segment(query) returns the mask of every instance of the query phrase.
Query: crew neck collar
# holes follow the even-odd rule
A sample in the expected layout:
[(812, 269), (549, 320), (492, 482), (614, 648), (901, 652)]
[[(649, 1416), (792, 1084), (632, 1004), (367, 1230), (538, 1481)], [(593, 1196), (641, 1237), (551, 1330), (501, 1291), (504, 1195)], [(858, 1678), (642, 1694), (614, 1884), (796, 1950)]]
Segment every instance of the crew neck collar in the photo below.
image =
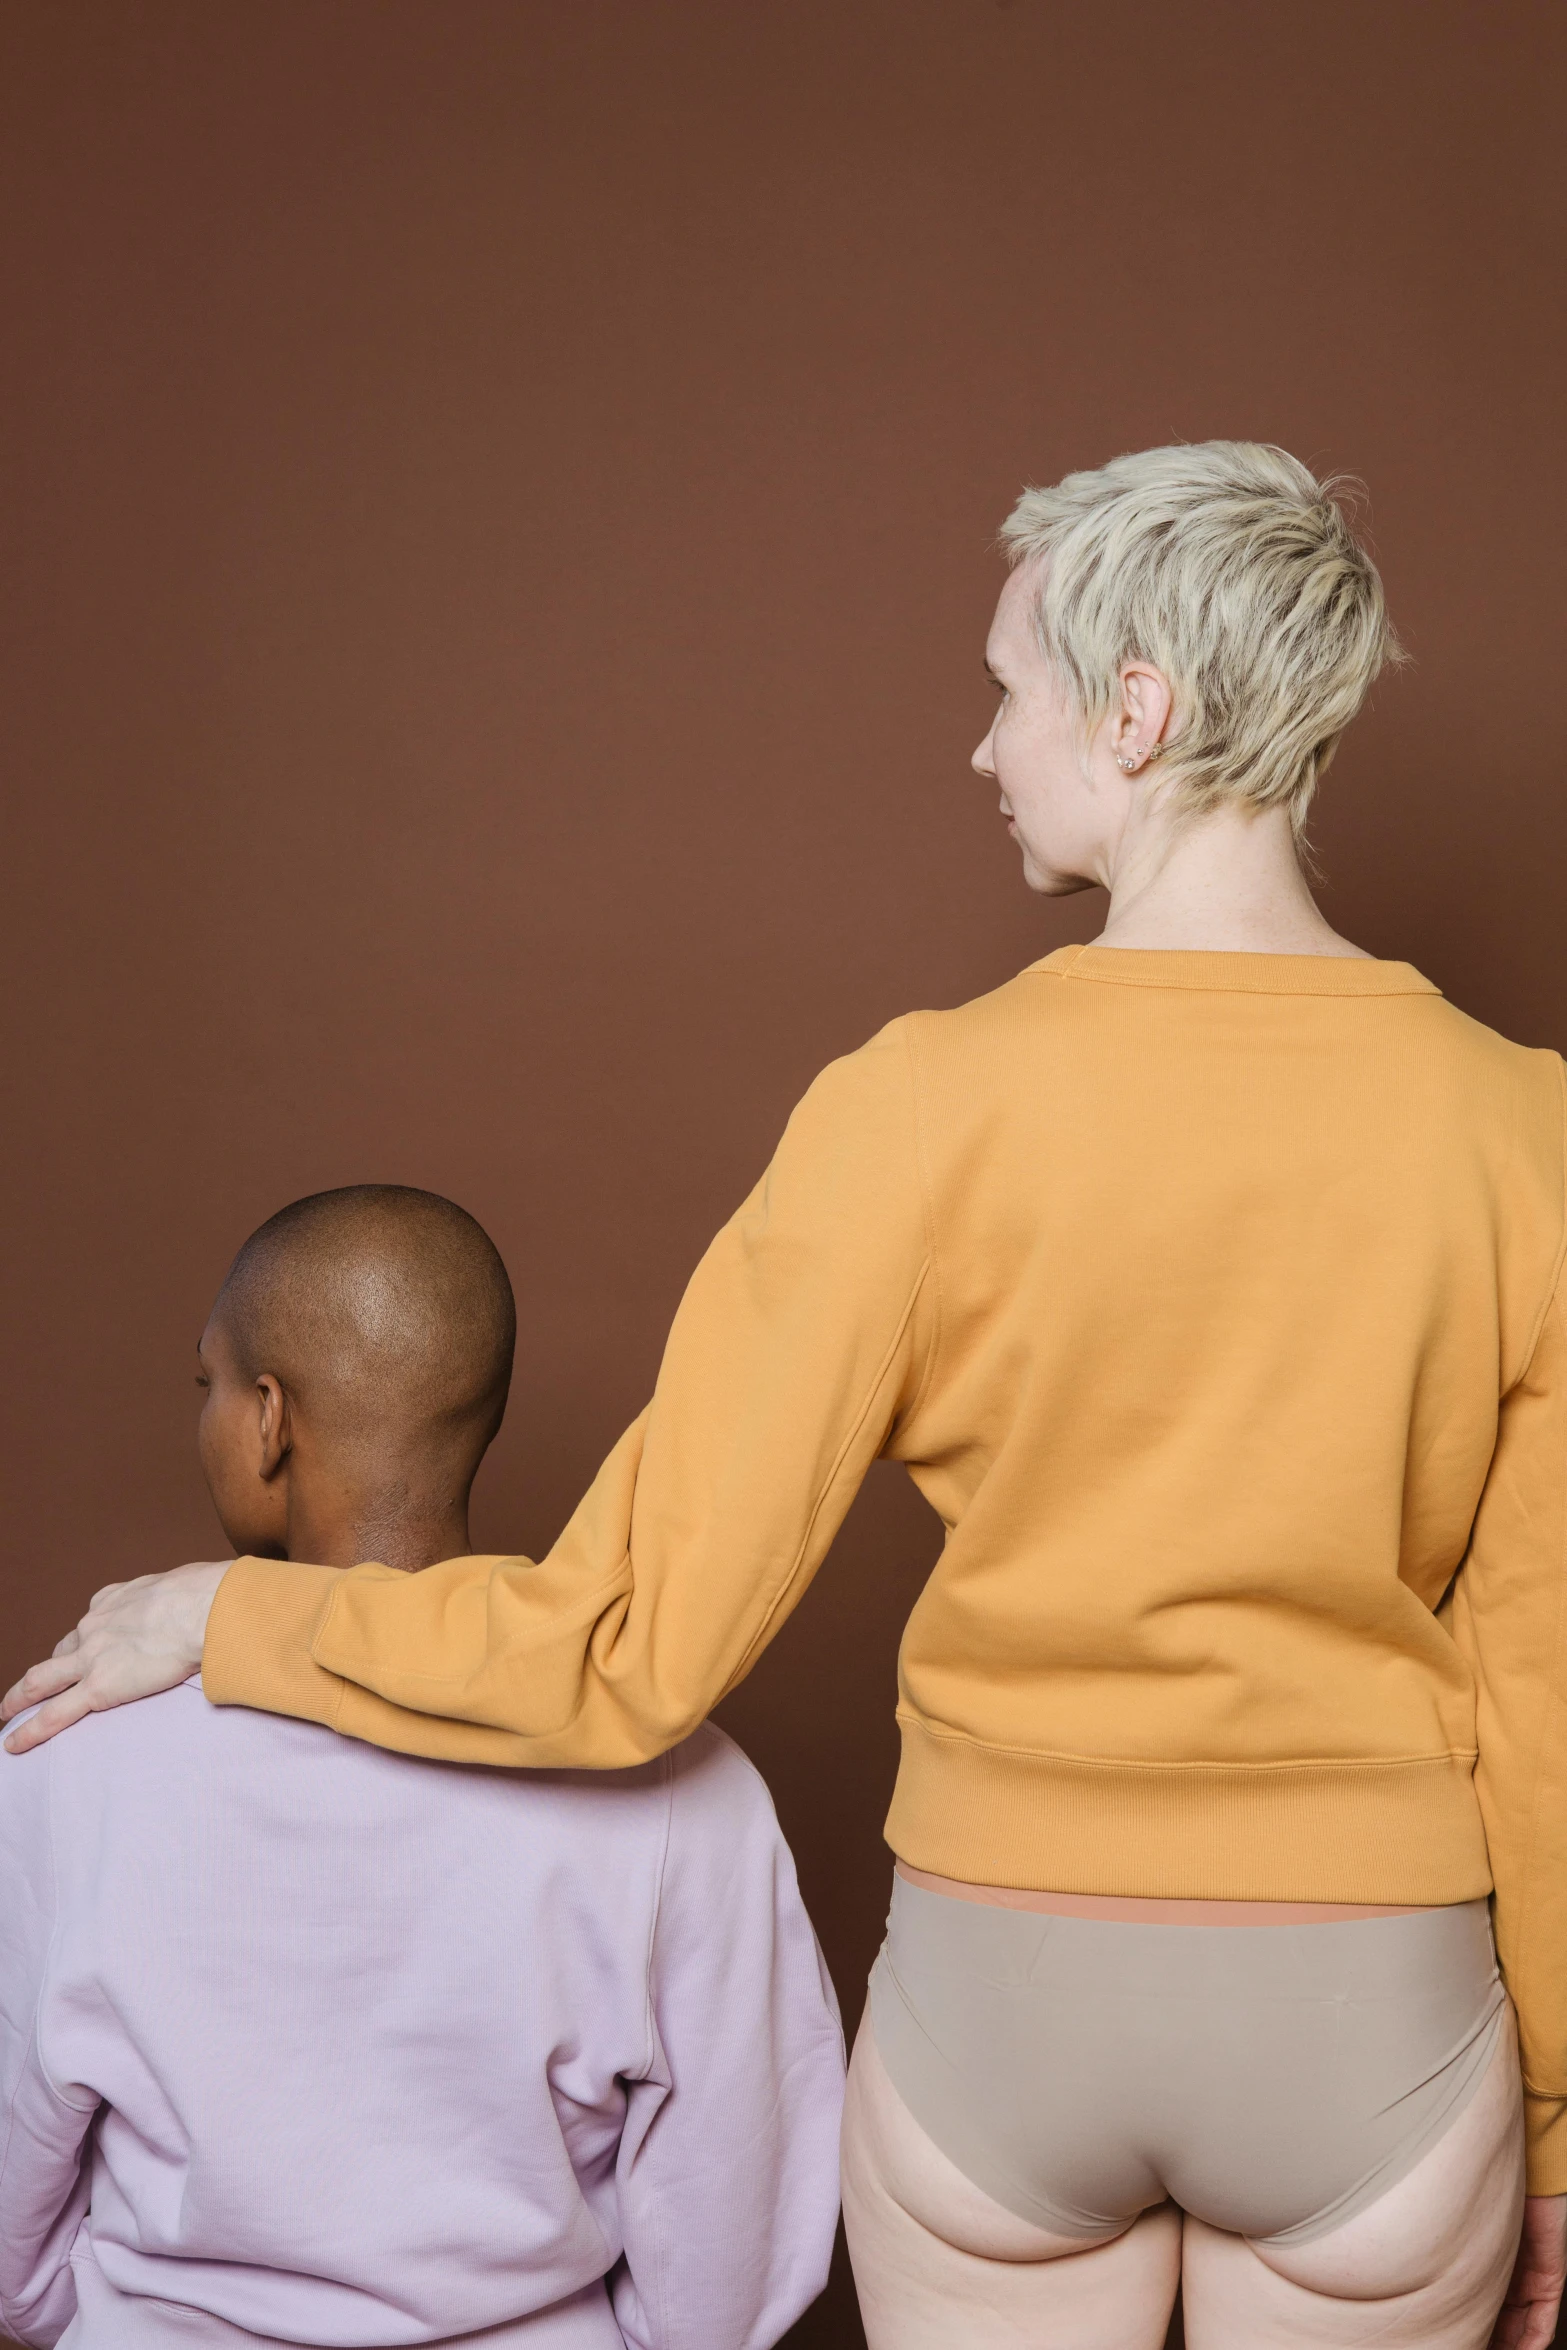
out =
[(1116, 949), (1092, 945), (1063, 946), (1028, 969), (1064, 978), (1157, 988), (1273, 994), (1335, 996), (1440, 995), (1440, 990), (1407, 962), (1353, 957), (1313, 956), (1214, 951)]

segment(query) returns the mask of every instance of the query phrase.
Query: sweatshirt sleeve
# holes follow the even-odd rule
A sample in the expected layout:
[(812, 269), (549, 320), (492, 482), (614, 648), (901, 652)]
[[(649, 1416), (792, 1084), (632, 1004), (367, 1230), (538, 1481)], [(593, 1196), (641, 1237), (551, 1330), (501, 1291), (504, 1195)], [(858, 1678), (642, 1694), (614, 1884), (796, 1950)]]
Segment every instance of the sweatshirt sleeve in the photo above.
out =
[(647, 1760), (685, 1737), (747, 1670), (807, 1587), (870, 1464), (917, 1397), (935, 1333), (907, 1022), (899, 1022), (820, 1076), (793, 1114), (770, 1168), (699, 1264), (675, 1318), (650, 1406), (620, 1440), (553, 1548), (542, 1558), (458, 1558), (410, 1577), (373, 1564), (342, 1571), (239, 1559), (224, 1578), (209, 1623), (202, 1679), (208, 1698), (321, 1721), (343, 1733), (411, 1754), (506, 1765), (620, 1767)]
[(842, 2034), (832, 1989), (765, 1786), (733, 1744), (709, 1725), (674, 1754), (669, 1841), (649, 1970), (651, 2060), (646, 2080), (632, 2083), (616, 2174), (624, 2260), (612, 2281), (615, 2315), (630, 2350), (763, 2350), (778, 2342), (826, 2283), (838, 2211), (838, 2148), (845, 2067)]
[(1501, 1972), (1517, 2012), (1525, 2094), (1530, 2194), (1567, 2193), (1567, 1300), (1560, 1271), (1527, 1368), (1502, 1402), (1498, 1438), (1466, 1560), (1453, 1596), (1452, 1630), (1473, 1672), (1477, 1696), (1477, 1787), (1493, 1873), (1495, 1931)]
[(80, 2093), (73, 2102), (50, 2078), (40, 2047), (40, 2029), (56, 1906), (50, 1811), (53, 1760), (48, 1746), (17, 1758), (0, 1751), (0, 2065), (0, 2326), (23, 2345), (53, 2345), (76, 2314), (70, 2255), (89, 2200), (88, 2139), (98, 2100)]

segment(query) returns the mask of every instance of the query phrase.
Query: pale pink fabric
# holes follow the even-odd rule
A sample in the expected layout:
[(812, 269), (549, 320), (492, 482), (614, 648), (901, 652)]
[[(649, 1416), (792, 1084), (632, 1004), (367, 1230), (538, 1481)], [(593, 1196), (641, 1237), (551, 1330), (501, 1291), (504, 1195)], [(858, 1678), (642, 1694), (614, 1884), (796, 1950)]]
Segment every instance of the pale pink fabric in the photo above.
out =
[(195, 1685), (91, 1720), (29, 1755), (0, 1759), (0, 2319), (23, 2342), (93, 2350), (288, 2342), (326, 2349), (462, 2341), (471, 2350), (753, 2350), (774, 2343), (824, 2283), (834, 2224), (842, 2045), (832, 1993), (764, 1785), (732, 1744), (710, 1727), (658, 1762), (629, 1773), (501, 1773), (407, 1760), (293, 1721), (209, 1705)]

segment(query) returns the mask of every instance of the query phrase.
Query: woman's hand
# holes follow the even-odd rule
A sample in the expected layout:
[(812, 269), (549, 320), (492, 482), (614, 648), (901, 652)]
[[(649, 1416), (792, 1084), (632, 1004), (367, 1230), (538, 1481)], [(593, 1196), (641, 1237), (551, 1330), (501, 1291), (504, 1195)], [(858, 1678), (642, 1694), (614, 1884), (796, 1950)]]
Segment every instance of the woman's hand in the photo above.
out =
[(92, 1599), (87, 1615), (58, 1645), (49, 1661), (33, 1666), (0, 1700), (0, 1722), (36, 1705), (40, 1709), (5, 1739), (6, 1750), (17, 1754), (40, 1745), (93, 1710), (104, 1710), (175, 1687), (200, 1667), (208, 1615), (219, 1584), (232, 1561), (192, 1563), (168, 1572), (103, 1587)]
[(1548, 2350), (1556, 2331), (1557, 2317), (1567, 2273), (1567, 2195), (1526, 2197), (1520, 2245), (1508, 2291), (1492, 2337), (1492, 2350)]

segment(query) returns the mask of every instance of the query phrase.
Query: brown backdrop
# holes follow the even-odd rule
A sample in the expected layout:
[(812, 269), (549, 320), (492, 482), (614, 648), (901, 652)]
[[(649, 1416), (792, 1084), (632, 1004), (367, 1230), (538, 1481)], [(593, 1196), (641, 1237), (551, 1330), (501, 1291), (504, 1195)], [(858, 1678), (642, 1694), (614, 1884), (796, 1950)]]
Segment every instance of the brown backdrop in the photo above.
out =
[[(510, 1418), (481, 1481), (476, 1536), (487, 1547), (544, 1545), (648, 1387), (683, 1280), (817, 1066), (908, 1006), (958, 1001), (1101, 920), (1095, 899), (1042, 909), (965, 761), (988, 712), (979, 655), (998, 572), (987, 541), (1020, 484), (1170, 437), (1259, 436), (1365, 478), (1394, 610), (1419, 665), (1383, 690), (1331, 777), (1318, 832), (1333, 918), (1375, 951), (1412, 958), (1478, 1016), (1530, 1041), (1566, 1044), (1560, 628), (1564, 11), (1527, 0), (1067, 5), (1065, 0), (13, 0), (0, 19), (6, 643), (5, 1671), (53, 1640), (97, 1582), (215, 1549), (192, 1449), (191, 1345), (237, 1241), (290, 1196), (359, 1178), (436, 1186), (481, 1216), (513, 1268), (524, 1332)], [(884, 1909), (896, 1634), (935, 1547), (923, 1505), (878, 1471), (810, 1598), (723, 1716), (769, 1775), (852, 2022)], [(860, 2339), (841, 2279), (796, 2337), (822, 2349)]]

